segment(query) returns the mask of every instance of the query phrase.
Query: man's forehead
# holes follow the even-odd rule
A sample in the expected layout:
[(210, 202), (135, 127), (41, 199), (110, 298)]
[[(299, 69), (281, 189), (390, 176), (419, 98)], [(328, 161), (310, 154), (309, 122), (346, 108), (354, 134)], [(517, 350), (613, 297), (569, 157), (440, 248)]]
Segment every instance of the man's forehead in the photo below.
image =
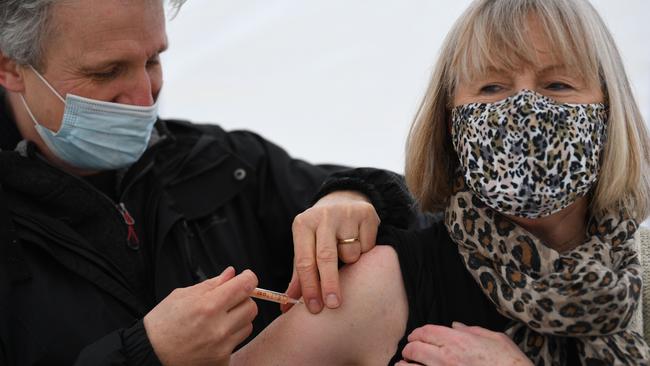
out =
[(50, 25), (51, 35), (47, 39), (46, 48), (54, 54), (59, 49), (70, 57), (93, 60), (104, 57), (133, 57), (152, 56), (166, 48), (167, 42), (165, 31), (165, 21), (162, 0), (67, 0), (56, 3), (51, 10)]

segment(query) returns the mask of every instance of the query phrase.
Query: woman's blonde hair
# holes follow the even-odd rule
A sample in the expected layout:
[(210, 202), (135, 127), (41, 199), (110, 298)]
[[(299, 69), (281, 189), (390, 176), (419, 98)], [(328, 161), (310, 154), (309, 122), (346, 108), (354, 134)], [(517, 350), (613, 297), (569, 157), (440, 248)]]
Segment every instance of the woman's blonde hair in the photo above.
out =
[(424, 211), (434, 211), (444, 208), (451, 194), (453, 174), (458, 166), (458, 159), (453, 149), (448, 129), (449, 113), (456, 85), (461, 80), (467, 80), (491, 67), (516, 69), (528, 64), (536, 65), (536, 51), (529, 37), (528, 29), (532, 15), (536, 18), (556, 51), (556, 56), (587, 81), (600, 84), (609, 106), (608, 137), (601, 164), (599, 179), (592, 196), (591, 209), (596, 212), (624, 207), (639, 220), (645, 219), (650, 209), (650, 176), (648, 172), (650, 157), (650, 143), (646, 127), (634, 98), (616, 45), (606, 26), (594, 8), (585, 0), (476, 0), (459, 18), (445, 40), (428, 89), (410, 130), (406, 155), (406, 181)]

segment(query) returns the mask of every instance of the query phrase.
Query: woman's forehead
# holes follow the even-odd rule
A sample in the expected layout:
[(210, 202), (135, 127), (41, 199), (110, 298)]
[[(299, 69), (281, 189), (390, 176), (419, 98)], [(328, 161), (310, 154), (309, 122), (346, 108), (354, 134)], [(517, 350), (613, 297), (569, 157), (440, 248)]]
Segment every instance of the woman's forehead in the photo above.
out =
[(552, 26), (545, 20), (531, 13), (516, 19), (502, 20), (511, 24), (497, 24), (487, 21), (479, 21), (471, 24), (457, 37), (450, 65), (451, 82), (455, 83), (464, 80), (471, 80), (493, 73), (511, 73), (529, 69), (539, 72), (567, 72), (586, 81), (598, 81), (598, 67), (593, 46), (586, 42), (585, 35), (565, 24), (556, 24)]
[(467, 47), (463, 56), (457, 57), (451, 67), (452, 78), (454, 83), (465, 81), (470, 81), (495, 76), (511, 76), (520, 74), (524, 72), (532, 72), (539, 77), (556, 75), (569, 76), (587, 82), (595, 82), (599, 81), (598, 69), (593, 60), (584, 53), (577, 53), (562, 50), (562, 46), (546, 48), (535, 47), (534, 42), (518, 48), (511, 47), (507, 44), (495, 45), (488, 47)]

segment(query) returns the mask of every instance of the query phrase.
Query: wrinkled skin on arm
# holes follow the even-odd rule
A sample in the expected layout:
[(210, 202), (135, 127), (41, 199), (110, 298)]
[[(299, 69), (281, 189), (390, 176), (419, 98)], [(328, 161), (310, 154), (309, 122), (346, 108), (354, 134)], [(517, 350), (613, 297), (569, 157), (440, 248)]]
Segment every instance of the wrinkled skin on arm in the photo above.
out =
[(297, 305), (285, 314), (279, 317), (252, 341), (232, 356), (230, 365), (286, 365), (290, 364), (315, 365), (386, 365), (396, 351), (398, 343), (405, 331), (408, 314), (408, 307), (397, 255), (390, 246), (378, 246), (362, 256), (355, 264), (342, 268), (340, 275), (342, 293), (346, 300), (336, 309), (324, 309), (320, 314), (312, 315), (304, 305)]

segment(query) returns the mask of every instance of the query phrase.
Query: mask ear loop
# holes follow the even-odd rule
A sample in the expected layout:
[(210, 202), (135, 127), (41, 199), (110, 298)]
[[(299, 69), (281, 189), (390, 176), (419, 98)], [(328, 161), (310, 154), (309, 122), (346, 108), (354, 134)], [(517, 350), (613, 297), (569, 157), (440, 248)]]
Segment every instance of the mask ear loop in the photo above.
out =
[(19, 94), (19, 96), (27, 112), (35, 125), (39, 125), (40, 126), (28, 105), (23, 95), (24, 94)]
[(27, 65), (35, 74), (51, 91), (65, 104), (65, 100), (52, 86), (35, 68), (31, 65)]
[[(34, 73), (56, 96), (65, 106), (65, 101), (62, 97), (52, 86), (32, 65), (27, 65)], [(25, 99), (23, 93), (19, 94), (19, 95), (24, 106), (26, 110), (33, 122), (36, 126), (40, 126), (47, 129), (47, 127), (41, 125), (37, 120), (33, 114)], [(52, 132), (56, 134), (53, 130)]]

